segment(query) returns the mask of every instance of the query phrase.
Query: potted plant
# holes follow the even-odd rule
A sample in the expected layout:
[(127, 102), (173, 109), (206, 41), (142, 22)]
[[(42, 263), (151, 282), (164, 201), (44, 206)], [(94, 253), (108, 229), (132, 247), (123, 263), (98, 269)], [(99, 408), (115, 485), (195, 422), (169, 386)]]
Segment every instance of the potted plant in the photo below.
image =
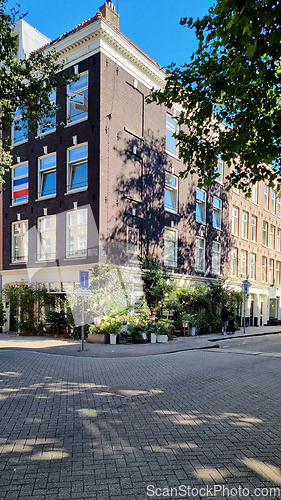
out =
[(102, 321), (100, 317), (96, 317), (94, 320), (94, 324), (89, 325), (88, 341), (89, 343), (104, 344), (109, 343), (109, 335), (106, 329), (105, 331), (101, 325)]
[(168, 322), (160, 321), (155, 324), (154, 329), (157, 336), (156, 338), (156, 342), (159, 343), (164, 343), (168, 342), (168, 335), (169, 333)]
[(196, 332), (197, 316), (196, 314), (186, 313), (182, 315), (182, 324), (185, 325), (184, 328), (185, 328), (188, 326), (185, 324), (188, 323), (189, 333), (189, 335), (194, 336), (195, 336)]

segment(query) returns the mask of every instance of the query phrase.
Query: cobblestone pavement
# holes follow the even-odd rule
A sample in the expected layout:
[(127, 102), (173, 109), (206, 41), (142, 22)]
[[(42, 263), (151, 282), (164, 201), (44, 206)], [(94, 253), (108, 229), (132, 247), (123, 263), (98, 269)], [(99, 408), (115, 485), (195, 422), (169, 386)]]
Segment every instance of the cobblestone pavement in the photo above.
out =
[(210, 350), (187, 351), (162, 355), (111, 359), (55, 355), (26, 350), (7, 350), (0, 350), (0, 499), (11, 500), (85, 500), (143, 500), (151, 498), (212, 498), (215, 491), (217, 498), (243, 499), (248, 498), (276, 498), (278, 491), (269, 488), (281, 488), (280, 425), (280, 360), (273, 356), (246, 355)]

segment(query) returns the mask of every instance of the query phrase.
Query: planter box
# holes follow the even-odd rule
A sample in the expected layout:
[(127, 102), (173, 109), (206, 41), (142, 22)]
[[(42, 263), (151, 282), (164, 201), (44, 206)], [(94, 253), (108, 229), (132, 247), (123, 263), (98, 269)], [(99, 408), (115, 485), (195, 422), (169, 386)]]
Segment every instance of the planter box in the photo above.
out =
[(116, 343), (116, 341), (117, 335), (110, 333), (110, 343), (111, 345), (115, 345)]
[(168, 342), (168, 335), (159, 335), (155, 336), (157, 337), (157, 343), (164, 343)]
[(97, 344), (105, 344), (109, 343), (109, 337), (107, 333), (103, 334), (88, 334), (88, 337), (87, 342)]
[(157, 335), (153, 333), (150, 333), (150, 342), (152, 343), (156, 343)]

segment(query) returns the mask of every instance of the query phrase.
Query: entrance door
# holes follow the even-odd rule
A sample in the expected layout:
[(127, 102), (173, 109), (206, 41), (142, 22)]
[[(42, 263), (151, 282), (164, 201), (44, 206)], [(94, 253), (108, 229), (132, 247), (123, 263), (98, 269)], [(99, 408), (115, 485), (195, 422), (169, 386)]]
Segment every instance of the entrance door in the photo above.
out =
[(250, 326), (253, 326), (253, 315), (254, 307), (254, 303), (253, 299), (251, 299), (250, 304)]
[(16, 326), (16, 322), (15, 313), (16, 315), (15, 307), (14, 305), (10, 305), (10, 331), (16, 332), (17, 330)]
[(270, 303), (269, 318), (276, 318), (276, 299), (270, 299)]

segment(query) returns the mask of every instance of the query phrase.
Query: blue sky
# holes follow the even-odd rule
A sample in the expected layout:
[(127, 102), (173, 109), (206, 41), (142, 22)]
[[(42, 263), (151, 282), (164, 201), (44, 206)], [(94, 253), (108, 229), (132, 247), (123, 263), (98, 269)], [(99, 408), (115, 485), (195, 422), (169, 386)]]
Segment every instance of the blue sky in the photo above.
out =
[[(214, 0), (178, 0), (174, 2), (170, 0), (114, 0), (114, 4), (120, 16), (120, 30), (150, 56), (163, 66), (168, 66), (172, 61), (179, 65), (189, 60), (190, 56), (196, 48), (196, 41), (193, 33), (187, 28), (179, 25), (180, 17), (201, 17), (207, 13), (209, 7), (213, 5)], [(64, 0), (50, 0), (46, 1), (30, 0), (17, 0), (21, 5), (20, 9), (22, 13), (28, 12), (25, 20), (42, 33), (52, 39), (57, 37), (84, 21), (94, 16), (98, 11), (104, 0), (96, 0), (71, 2)], [(15, 5), (12, 0), (8, 0), (8, 6)]]

